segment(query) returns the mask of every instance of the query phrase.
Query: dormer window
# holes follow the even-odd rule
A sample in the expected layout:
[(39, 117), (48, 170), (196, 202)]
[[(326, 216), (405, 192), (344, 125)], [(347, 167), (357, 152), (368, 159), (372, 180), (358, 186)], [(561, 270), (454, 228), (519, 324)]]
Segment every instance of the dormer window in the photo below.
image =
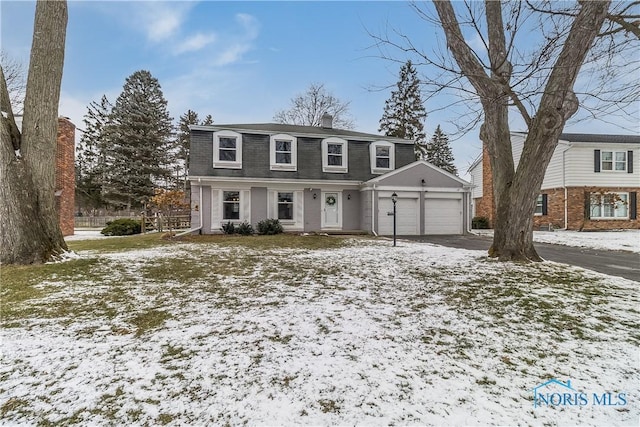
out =
[(378, 141), (371, 144), (370, 147), (371, 173), (374, 174), (380, 174), (395, 170), (395, 149), (394, 145), (386, 141)]
[(276, 170), (297, 171), (297, 138), (286, 134), (271, 135), (270, 142), (270, 170)]
[(344, 173), (348, 172), (348, 142), (342, 138), (330, 137), (332, 138), (327, 138), (322, 141), (323, 172), (336, 173)]
[(215, 168), (242, 169), (242, 135), (236, 132), (230, 131), (218, 131), (213, 134), (213, 167)]

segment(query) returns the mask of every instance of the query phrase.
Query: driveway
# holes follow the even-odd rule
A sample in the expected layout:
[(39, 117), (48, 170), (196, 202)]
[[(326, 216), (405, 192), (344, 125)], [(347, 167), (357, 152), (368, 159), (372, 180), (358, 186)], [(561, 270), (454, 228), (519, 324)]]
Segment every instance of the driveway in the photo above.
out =
[[(640, 281), (640, 255), (631, 252), (602, 250), (541, 243), (533, 243), (539, 255), (546, 260), (574, 265), (609, 275), (617, 276), (636, 281)], [(436, 244), (449, 247), (477, 250), (488, 250), (492, 241), (491, 237), (468, 235), (449, 235), (445, 236), (403, 236), (402, 239)]]

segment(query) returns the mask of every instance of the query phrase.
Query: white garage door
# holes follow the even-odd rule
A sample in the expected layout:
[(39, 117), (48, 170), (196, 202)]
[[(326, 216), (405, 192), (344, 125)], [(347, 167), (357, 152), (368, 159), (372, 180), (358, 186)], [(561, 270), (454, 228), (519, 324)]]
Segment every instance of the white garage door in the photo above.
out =
[[(418, 199), (398, 198), (396, 206), (397, 217), (396, 232), (397, 235), (415, 235), (419, 234), (419, 222)], [(390, 198), (379, 198), (378, 221), (378, 234), (383, 235), (393, 235), (393, 216), (388, 215), (388, 212), (393, 212), (393, 204)]]
[(460, 199), (428, 199), (425, 199), (425, 234), (430, 235), (443, 234), (462, 234), (462, 204)]

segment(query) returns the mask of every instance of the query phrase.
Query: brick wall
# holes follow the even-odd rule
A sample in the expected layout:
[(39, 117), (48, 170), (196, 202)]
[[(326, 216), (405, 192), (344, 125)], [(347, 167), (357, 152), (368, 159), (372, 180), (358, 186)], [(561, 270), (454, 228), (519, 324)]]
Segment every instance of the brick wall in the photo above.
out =
[(489, 227), (493, 228), (493, 223), (495, 212), (492, 177), (490, 161), (487, 148), (483, 144), (482, 159), (482, 175), (483, 197), (474, 199), (476, 210), (475, 215), (488, 218), (489, 222)]
[(68, 118), (60, 117), (58, 121), (57, 146), (56, 159), (56, 202), (61, 230), (64, 236), (70, 235), (74, 234), (75, 189), (75, 170), (74, 165), (75, 143), (75, 126)]
[[(633, 192), (640, 193), (640, 187), (569, 187), (567, 190), (567, 209), (568, 217), (567, 228), (571, 230), (595, 230), (618, 229), (640, 229), (640, 222), (636, 219), (585, 219), (585, 193), (598, 192), (624, 192), (629, 193)], [(564, 218), (565, 204), (565, 193), (563, 188), (541, 190), (541, 193), (547, 194), (548, 202), (547, 215), (536, 215), (534, 218), (534, 224), (535, 228), (546, 227), (551, 223), (556, 228), (564, 228), (565, 224)], [(640, 204), (636, 199), (636, 213), (640, 208)]]

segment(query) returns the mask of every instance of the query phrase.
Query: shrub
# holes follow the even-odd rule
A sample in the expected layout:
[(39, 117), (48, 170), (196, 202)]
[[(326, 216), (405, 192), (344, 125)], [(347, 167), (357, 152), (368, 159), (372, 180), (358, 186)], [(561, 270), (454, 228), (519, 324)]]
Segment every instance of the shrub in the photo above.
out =
[(472, 219), (472, 228), (475, 229), (489, 229), (489, 222), (488, 218), (481, 216), (477, 216)]
[(254, 230), (251, 224), (247, 222), (242, 222), (237, 226), (235, 231), (239, 234), (245, 236), (251, 235), (254, 234)]
[(236, 232), (235, 227), (233, 223), (229, 221), (225, 224), (223, 224), (221, 228), (225, 235), (226, 234), (233, 234)]
[(258, 222), (257, 227), (258, 234), (265, 235), (273, 235), (283, 233), (283, 228), (278, 219), (267, 219), (262, 221)]
[(139, 234), (141, 233), (141, 223), (140, 221), (127, 218), (123, 218), (112, 221), (106, 223), (106, 227), (100, 233), (107, 236), (121, 236)]

